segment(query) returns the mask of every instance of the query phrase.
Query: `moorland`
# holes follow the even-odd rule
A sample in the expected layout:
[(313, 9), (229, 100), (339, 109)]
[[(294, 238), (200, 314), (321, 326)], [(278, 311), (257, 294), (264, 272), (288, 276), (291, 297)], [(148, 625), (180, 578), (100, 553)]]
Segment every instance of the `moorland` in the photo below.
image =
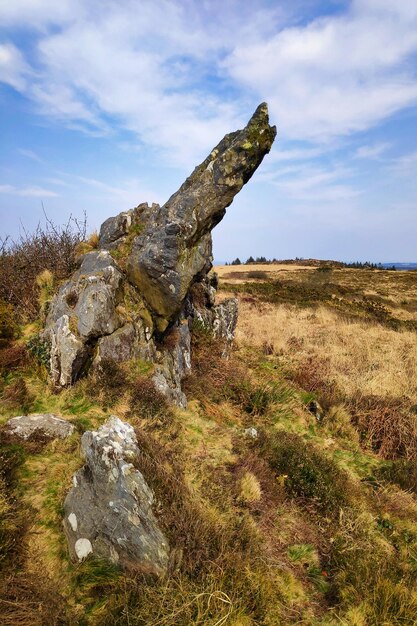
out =
[[(239, 300), (239, 317), (235, 342), (227, 360), (211, 334), (197, 324), (193, 334), (192, 371), (184, 385), (189, 404), (185, 410), (169, 406), (150, 384), (151, 366), (140, 360), (123, 364), (109, 363), (59, 392), (51, 386), (38, 338), (52, 283), (63, 278), (45, 274), (34, 283), (30, 311), (5, 301), (1, 302), (0, 424), (17, 415), (52, 411), (76, 425), (74, 434), (64, 441), (12, 441), (3, 434), (1, 442), (0, 523), (0, 624), (14, 625), (227, 625), (240, 626), (290, 624), (400, 625), (417, 623), (417, 273), (272, 264), (215, 267), (219, 277), (218, 300), (234, 294)], [(174, 547), (168, 576), (156, 581), (91, 557), (76, 565), (69, 560), (62, 524), (62, 505), (73, 475), (82, 462), (77, 452), (81, 434), (102, 424), (112, 413), (134, 425), (141, 452), (138, 463), (156, 496), (158, 521)]]

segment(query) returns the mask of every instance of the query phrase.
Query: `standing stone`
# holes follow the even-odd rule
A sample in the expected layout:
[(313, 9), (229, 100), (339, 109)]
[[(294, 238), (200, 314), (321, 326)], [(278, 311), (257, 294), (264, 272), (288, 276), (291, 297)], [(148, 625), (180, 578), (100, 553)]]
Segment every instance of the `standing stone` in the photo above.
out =
[[(187, 402), (180, 383), (191, 367), (190, 334), (193, 320), (197, 319), (212, 331), (214, 337), (225, 341), (225, 357), (233, 336), (237, 318), (237, 302), (234, 298), (215, 305), (216, 279), (207, 277), (212, 265), (212, 246), (211, 231), (222, 218), (234, 197), (253, 174), (271, 148), (276, 134), (276, 126), (269, 126), (268, 107), (264, 102), (258, 107), (245, 128), (226, 135), (189, 177), (180, 188), (162, 207), (145, 203), (106, 220), (100, 229), (99, 249), (84, 255), (80, 268), (63, 284), (51, 303), (43, 338), (50, 343), (50, 368), (53, 381), (60, 386), (71, 385), (90, 365), (97, 366), (102, 359), (112, 358), (120, 362), (138, 358), (154, 363), (154, 384), (169, 400), (184, 408)], [(169, 333), (172, 337), (167, 346), (164, 341)]]
[(228, 134), (212, 151), (202, 164), (198, 166), (177, 192), (156, 213), (135, 240), (128, 262), (128, 273), (130, 281), (137, 286), (155, 316), (158, 329), (163, 332), (170, 321), (179, 313), (184, 300), (192, 284), (199, 277), (207, 273), (212, 263), (212, 252), (211, 231), (221, 220), (234, 197), (251, 177), (270, 149), (276, 135), (276, 128), (270, 126), (267, 106), (264, 102), (257, 109), (246, 127), (242, 130)]

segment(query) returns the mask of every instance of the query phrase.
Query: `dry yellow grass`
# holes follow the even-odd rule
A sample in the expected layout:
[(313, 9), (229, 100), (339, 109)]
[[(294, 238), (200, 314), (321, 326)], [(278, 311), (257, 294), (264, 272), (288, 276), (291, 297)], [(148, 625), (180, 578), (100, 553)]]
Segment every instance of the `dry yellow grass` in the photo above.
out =
[(220, 279), (226, 279), (229, 284), (237, 284), (247, 281), (249, 276), (252, 281), (251, 274), (258, 272), (266, 273), (270, 280), (292, 278), (298, 273), (302, 273), (305, 278), (306, 273), (312, 272), (316, 269), (313, 267), (304, 267), (296, 265), (274, 264), (255, 264), (243, 265), (238, 266), (220, 265), (215, 267), (215, 271), (218, 275)]
[(417, 334), (409, 331), (398, 332), (377, 324), (349, 320), (338, 313), (324, 306), (316, 308), (299, 308), (295, 306), (249, 303), (241, 300), (239, 320), (236, 336), (239, 344), (248, 344), (259, 348), (268, 343), (276, 354), (288, 359), (294, 365), (310, 357), (319, 362), (327, 361), (329, 374), (339, 387), (348, 396), (374, 394), (383, 397), (395, 397), (408, 396), (413, 402), (417, 402)]
[(276, 263), (278, 264), (251, 264), (247, 265), (243, 264), (237, 266), (223, 265), (219, 265), (215, 267), (215, 270), (221, 279), (224, 275), (232, 272), (243, 273), (253, 271), (259, 271), (266, 272), (272, 276), (275, 274), (284, 272), (293, 273), (300, 270), (304, 272), (314, 271), (315, 267), (304, 267), (300, 265), (289, 265)]
[(262, 496), (262, 492), (260, 484), (256, 476), (251, 472), (247, 471), (243, 476), (240, 482), (240, 498), (243, 502), (247, 503), (251, 503), (260, 501)]

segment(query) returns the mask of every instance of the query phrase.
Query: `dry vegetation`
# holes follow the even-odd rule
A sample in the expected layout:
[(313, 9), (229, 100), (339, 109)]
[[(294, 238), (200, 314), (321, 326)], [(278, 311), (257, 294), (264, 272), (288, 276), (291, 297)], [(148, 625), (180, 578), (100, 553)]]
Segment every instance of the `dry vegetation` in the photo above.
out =
[[(45, 354), (37, 336), (44, 311), (38, 303), (35, 322), (26, 326), (15, 324), (9, 302), (0, 309), (0, 425), (13, 415), (51, 410), (76, 424), (77, 432), (66, 442), (29, 441), (23, 446), (0, 433), (1, 472), (0, 477), (0, 625), (127, 626), (244, 626), (290, 624), (364, 626), (417, 624), (417, 428), (417, 333), (412, 323), (416, 321), (417, 279), (413, 273), (354, 270), (319, 272), (313, 268), (267, 266), (220, 268), (221, 298), (234, 291), (241, 302), (236, 344), (228, 360), (221, 359), (222, 350), (203, 329), (196, 326), (193, 341), (193, 372), (186, 384), (188, 410), (172, 410), (152, 386), (152, 366), (139, 360), (121, 366), (105, 360), (100, 370), (58, 394), (49, 385), (45, 367)], [(148, 580), (92, 558), (77, 566), (69, 562), (61, 524), (63, 500), (71, 482), (71, 475), (81, 462), (78, 453), (80, 433), (100, 425), (112, 413), (134, 424), (142, 453), (136, 462), (156, 494), (158, 520), (173, 545), (169, 575), (162, 581)], [(30, 287), (47, 295), (52, 276), (45, 274)], [(257, 428), (258, 438), (246, 434), (248, 428)]]

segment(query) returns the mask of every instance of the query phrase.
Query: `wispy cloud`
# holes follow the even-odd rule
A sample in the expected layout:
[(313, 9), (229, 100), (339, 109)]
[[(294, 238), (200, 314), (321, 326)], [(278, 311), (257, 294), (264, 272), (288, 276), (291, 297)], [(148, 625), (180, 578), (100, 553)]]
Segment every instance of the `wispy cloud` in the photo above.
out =
[[(130, 1), (106, 4), (106, 11), (100, 11), (100, 3), (64, 0), (51, 7), (49, 0), (21, 0), (17, 9), (13, 3), (2, 3), (0, 16), (6, 24), (38, 28), (37, 42), (31, 59), (32, 67), (15, 45), (5, 44), (0, 50), (0, 78), (32, 99), (41, 114), (89, 132), (106, 134), (119, 125), (137, 135), (143, 145), (174, 164), (189, 166), (202, 157), (218, 137), (242, 124), (255, 101), (267, 99), (282, 134), (290, 138), (319, 142), (365, 130), (404, 108), (417, 103), (417, 84), (413, 62), (417, 49), (417, 8), (414, 2), (355, 0), (345, 12), (311, 20), (303, 26), (294, 27), (287, 3), (260, 3), (256, 6), (231, 0), (226, 7), (216, 0), (210, 3), (175, 2), (142, 0), (136, 17), (137, 5)], [(314, 158), (314, 151), (301, 156), (294, 150), (272, 157), (284, 160)], [(25, 78), (30, 70), (30, 82)]]
[(59, 194), (51, 190), (40, 187), (35, 186), (31, 187), (18, 187), (8, 184), (0, 185), (0, 193), (4, 194), (21, 196), (36, 197), (41, 198), (54, 197), (58, 197)]
[(365, 130), (406, 107), (417, 103), (417, 84), (413, 61), (417, 51), (417, 3), (411, 2), (356, 0), (347, 12), (328, 17), (320, 17), (303, 26), (285, 28), (271, 37), (251, 45), (239, 44), (224, 61), (225, 68), (236, 81), (270, 101), (273, 112), (282, 125), (282, 132), (289, 137), (324, 141), (330, 138)]
[(392, 144), (388, 143), (375, 143), (377, 144), (365, 145), (360, 147), (356, 150), (355, 157), (360, 159), (364, 159), (377, 160), (390, 148)]
[(76, 176), (75, 179), (81, 182), (87, 187), (93, 188), (95, 190), (95, 197), (102, 195), (107, 198), (109, 197), (114, 198), (114, 201), (119, 203), (123, 206), (131, 206), (137, 204), (139, 199), (140, 202), (162, 202), (167, 198), (162, 198), (160, 192), (154, 189), (150, 189), (139, 179), (131, 179), (120, 181), (118, 186), (109, 184), (97, 179), (79, 176)]
[(29, 67), (19, 49), (13, 44), (13, 43), (8, 42), (4, 43), (0, 43), (0, 82), (7, 84), (19, 91), (24, 91), (27, 87), (27, 76), (30, 72)]
[(18, 148), (18, 153), (36, 162), (40, 163), (44, 163), (44, 161), (38, 154), (33, 151), (28, 149), (20, 148), (19, 150)]
[(392, 161), (389, 166), (389, 170), (399, 175), (408, 175), (417, 173), (417, 151), (413, 151), (413, 152), (403, 155)]
[(313, 165), (303, 162), (282, 168), (278, 167), (269, 168), (259, 176), (261, 182), (272, 184), (285, 197), (295, 200), (309, 201), (311, 204), (319, 202), (331, 202), (353, 198), (362, 193), (350, 182), (356, 172), (344, 166), (325, 167), (320, 165)]

